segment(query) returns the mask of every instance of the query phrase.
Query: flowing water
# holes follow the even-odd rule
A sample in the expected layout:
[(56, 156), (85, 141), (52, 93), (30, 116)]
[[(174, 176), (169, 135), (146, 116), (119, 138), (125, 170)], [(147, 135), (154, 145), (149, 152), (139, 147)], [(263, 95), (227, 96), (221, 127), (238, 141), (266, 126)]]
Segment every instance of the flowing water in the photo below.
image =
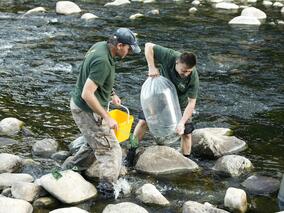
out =
[[(274, 23), (284, 19), (278, 8), (264, 8), (259, 1), (255, 6), (266, 12), (268, 17), (265, 23), (258, 28), (250, 27), (231, 27), (226, 23), (240, 13), (227, 13), (213, 9), (210, 4), (205, 3), (199, 7), (196, 15), (189, 15), (188, 10), (191, 6), (190, 1), (160, 1), (148, 4), (133, 2), (129, 5), (120, 7), (104, 7), (105, 1), (83, 0), (75, 2), (86, 12), (91, 12), (101, 18), (87, 22), (80, 19), (80, 15), (62, 16), (55, 13), (55, 1), (32, 0), (10, 1), (0, 0), (0, 119), (12, 116), (24, 121), (35, 134), (31, 137), (16, 137), (19, 143), (0, 147), (0, 152), (8, 152), (31, 158), (31, 147), (34, 141), (44, 138), (53, 138), (60, 142), (61, 149), (67, 149), (67, 144), (78, 136), (79, 132), (72, 119), (69, 109), (69, 94), (75, 83), (78, 73), (77, 69), (88, 48), (97, 41), (106, 40), (109, 34), (118, 27), (128, 27), (137, 32), (141, 47), (146, 42), (152, 42), (179, 50), (190, 50), (198, 55), (198, 70), (200, 78), (200, 90), (194, 122), (197, 128), (208, 127), (228, 127), (234, 130), (235, 135), (248, 143), (248, 149), (240, 154), (251, 160), (254, 166), (254, 173), (266, 175), (279, 179), (284, 171), (284, 151), (283, 138), (284, 111), (283, 107), (284, 77), (284, 25)], [(241, 187), (240, 183), (247, 177), (227, 178), (217, 176), (208, 169), (215, 162), (203, 161), (203, 172), (181, 176), (169, 176), (158, 178), (137, 174), (130, 174), (128, 180), (138, 186), (146, 182), (153, 183), (172, 202), (170, 207), (143, 206), (151, 212), (179, 212), (184, 200), (194, 200), (200, 202), (210, 202), (221, 207), (226, 189), (230, 186)], [(147, 69), (145, 58), (142, 54), (117, 61), (116, 90), (136, 118), (140, 107), (139, 96), (141, 86), (146, 79)], [(249, 194), (249, 212), (278, 212), (276, 195), (256, 196)], [(106, 203), (96, 199), (80, 205), (81, 207), (94, 212), (101, 212)], [(47, 8), (47, 13), (27, 16), (23, 16), (24, 12), (38, 6)], [(143, 18), (136, 20), (129, 20), (129, 16), (139, 12), (145, 14)], [(160, 9), (160, 15), (151, 15), (147, 12), (153, 9)], [(43, 161), (42, 166), (48, 171), (52, 163), (48, 161)], [(135, 200), (134, 196), (116, 201)], [(39, 208), (36, 212), (49, 212)], [(151, 138), (146, 140), (149, 144)]]

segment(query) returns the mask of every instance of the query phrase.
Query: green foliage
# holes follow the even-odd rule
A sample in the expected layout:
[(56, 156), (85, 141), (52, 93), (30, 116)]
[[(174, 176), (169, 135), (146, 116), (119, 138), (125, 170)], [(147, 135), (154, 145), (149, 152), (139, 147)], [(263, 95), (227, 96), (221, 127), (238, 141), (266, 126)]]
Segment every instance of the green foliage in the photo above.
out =
[(62, 176), (62, 175), (58, 170), (54, 169), (53, 169), (51, 173), (53, 177), (57, 180), (61, 178)]
[(137, 148), (139, 146), (139, 142), (138, 137), (135, 137), (132, 133), (130, 136), (128, 148), (130, 149), (133, 148)]

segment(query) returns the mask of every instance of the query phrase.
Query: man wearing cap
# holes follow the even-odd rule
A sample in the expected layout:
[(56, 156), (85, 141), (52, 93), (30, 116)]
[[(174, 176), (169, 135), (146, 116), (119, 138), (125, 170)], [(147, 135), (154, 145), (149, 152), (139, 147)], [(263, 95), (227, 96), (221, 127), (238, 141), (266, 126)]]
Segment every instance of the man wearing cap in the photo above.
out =
[[(145, 56), (147, 61), (149, 73), (147, 74), (151, 77), (159, 76), (160, 74), (170, 80), (174, 85), (177, 91), (180, 106), (183, 112), (183, 115), (176, 128), (176, 133), (181, 136), (181, 145), (182, 153), (185, 157), (189, 157), (191, 150), (191, 133), (194, 129), (193, 125), (191, 121), (192, 114), (195, 107), (199, 84), (199, 79), (197, 71), (195, 67), (196, 65), (196, 57), (193, 53), (189, 52), (185, 52), (181, 53), (180, 52), (151, 43), (145, 43)], [(143, 137), (147, 127), (146, 119), (142, 111), (139, 115), (139, 121), (135, 128), (133, 136), (141, 141)], [(155, 66), (159, 65), (160, 70)]]
[(115, 79), (115, 57), (123, 58), (127, 55), (131, 53), (137, 54), (141, 51), (137, 43), (136, 37), (132, 31), (127, 28), (120, 28), (106, 41), (98, 42), (91, 47), (79, 68), (79, 74), (75, 88), (72, 93), (70, 104), (71, 111), (76, 124), (85, 138), (87, 142), (68, 162), (63, 164), (65, 169), (69, 169), (80, 164), (85, 166), (85, 170), (89, 166), (82, 158), (90, 157), (90, 153), (95, 158), (98, 169), (99, 182), (98, 189), (105, 198), (114, 198), (113, 184), (118, 178), (121, 167), (122, 159), (122, 154), (120, 146), (114, 134), (114, 129), (118, 128), (118, 124), (114, 119), (110, 117), (106, 109), (109, 101), (111, 100), (113, 104), (120, 105), (122, 100), (114, 93), (113, 87)]

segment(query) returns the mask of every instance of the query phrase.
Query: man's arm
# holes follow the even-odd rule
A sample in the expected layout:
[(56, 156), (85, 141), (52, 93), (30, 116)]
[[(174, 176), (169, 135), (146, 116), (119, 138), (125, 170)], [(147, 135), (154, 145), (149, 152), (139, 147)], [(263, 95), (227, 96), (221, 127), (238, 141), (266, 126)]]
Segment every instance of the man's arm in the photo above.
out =
[(176, 131), (179, 135), (182, 135), (184, 132), (185, 122), (186, 124), (187, 120), (191, 118), (196, 104), (196, 99), (192, 99), (188, 98), (189, 100), (182, 117), (180, 121), (177, 126)]
[(88, 78), (85, 83), (81, 96), (82, 98), (92, 110), (94, 112), (98, 114), (107, 122), (108, 126), (112, 129), (117, 129), (118, 125), (116, 121), (110, 117), (106, 110), (103, 108), (94, 94), (98, 87), (95, 82)]
[(146, 43), (145, 46), (145, 56), (147, 61), (148, 67), (148, 75), (151, 77), (159, 76), (159, 71), (155, 65), (154, 60), (154, 51), (153, 49), (155, 45), (154, 43)]

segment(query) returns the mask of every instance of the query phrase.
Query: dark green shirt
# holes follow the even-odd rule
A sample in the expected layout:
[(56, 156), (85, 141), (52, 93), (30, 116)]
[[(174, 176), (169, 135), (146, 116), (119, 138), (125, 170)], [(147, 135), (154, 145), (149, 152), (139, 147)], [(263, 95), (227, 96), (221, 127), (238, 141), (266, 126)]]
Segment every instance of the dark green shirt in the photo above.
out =
[(86, 55), (84, 60), (79, 68), (79, 74), (75, 88), (72, 93), (73, 101), (74, 99), (75, 104), (83, 110), (89, 112), (93, 111), (91, 109), (81, 97), (82, 91), (85, 83), (88, 78), (92, 80), (98, 87), (94, 94), (102, 106), (106, 107), (108, 102), (110, 99), (111, 92), (113, 87), (115, 76), (115, 65), (114, 60), (107, 45), (107, 42), (103, 41), (104, 42), (99, 42), (93, 45)]
[(188, 103), (188, 98), (196, 99), (198, 94), (199, 80), (198, 74), (196, 68), (194, 67), (192, 72), (189, 76), (185, 78), (181, 78), (175, 69), (176, 61), (181, 54), (180, 52), (167, 48), (157, 45), (155, 45), (153, 51), (154, 49), (154, 56), (155, 62), (157, 62), (160, 66), (159, 65), (161, 75), (165, 77), (171, 81), (174, 85), (177, 91), (179, 102), (182, 110), (183, 109), (184, 110)]

